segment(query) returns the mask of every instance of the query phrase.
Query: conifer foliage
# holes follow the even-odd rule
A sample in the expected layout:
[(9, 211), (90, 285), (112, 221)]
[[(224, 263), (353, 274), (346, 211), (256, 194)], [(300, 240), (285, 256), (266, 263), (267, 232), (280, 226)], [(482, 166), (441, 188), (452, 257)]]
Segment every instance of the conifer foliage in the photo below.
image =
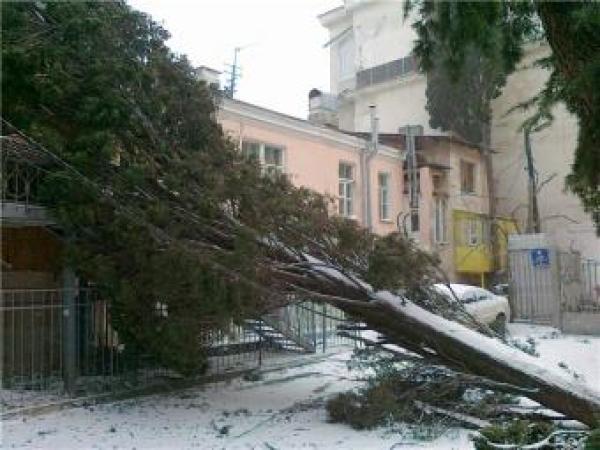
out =
[[(541, 39), (548, 43), (551, 51), (550, 56), (536, 63), (549, 70), (550, 76), (540, 93), (532, 93), (531, 99), (522, 99), (521, 107), (534, 107), (532, 115), (523, 126), (532, 129), (543, 126), (553, 119), (553, 107), (561, 101), (579, 121), (579, 134), (572, 170), (566, 180), (567, 187), (579, 196), (585, 209), (591, 214), (600, 233), (600, 49), (600, 3), (591, 1), (549, 1), (539, 0), (517, 1), (508, 0), (491, 2), (408, 0), (405, 11), (414, 13), (416, 19), (414, 26), (418, 36), (414, 51), (421, 62), (421, 68), (432, 76), (428, 86), (428, 108), (432, 116), (432, 125), (459, 132), (465, 137), (477, 136), (477, 129), (468, 125), (473, 113), (485, 120), (489, 112), (489, 100), (499, 93), (507, 76), (514, 71), (528, 42)], [(479, 99), (484, 99), (483, 108), (478, 107)], [(466, 97), (461, 99), (464, 89)]]
[[(368, 278), (368, 261), (376, 238), (350, 221), (330, 217), (330, 200), (306, 189), (294, 188), (284, 176), (263, 176), (259, 167), (243, 159), (214, 119), (219, 97), (196, 78), (195, 71), (185, 57), (173, 54), (164, 43), (170, 35), (145, 15), (119, 2), (25, 2), (4, 4), (2, 17), (3, 55), (3, 134), (20, 131), (56, 156), (45, 177), (44, 194), (66, 243), (67, 263), (75, 267), (80, 277), (98, 286), (112, 303), (113, 319), (126, 348), (151, 353), (163, 363), (185, 373), (196, 371), (204, 364), (198, 337), (203, 332), (289, 301), (290, 283), (272, 276), (278, 269), (266, 241), (277, 242), (289, 252), (308, 252), (333, 265)], [(414, 265), (411, 275), (418, 279), (422, 274)]]

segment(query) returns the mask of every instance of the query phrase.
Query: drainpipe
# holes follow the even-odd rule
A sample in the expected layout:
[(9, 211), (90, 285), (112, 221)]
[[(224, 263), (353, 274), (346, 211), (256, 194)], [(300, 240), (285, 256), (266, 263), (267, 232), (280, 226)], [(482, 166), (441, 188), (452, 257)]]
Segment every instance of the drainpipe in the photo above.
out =
[(371, 195), (370, 168), (370, 161), (378, 153), (378, 142), (379, 138), (378, 125), (378, 119), (376, 116), (376, 106), (374, 105), (369, 106), (370, 112), (370, 143), (364, 150), (361, 159), (363, 167), (363, 174), (365, 199), (364, 203), (365, 217), (364, 223), (369, 231), (373, 231), (372, 218)]

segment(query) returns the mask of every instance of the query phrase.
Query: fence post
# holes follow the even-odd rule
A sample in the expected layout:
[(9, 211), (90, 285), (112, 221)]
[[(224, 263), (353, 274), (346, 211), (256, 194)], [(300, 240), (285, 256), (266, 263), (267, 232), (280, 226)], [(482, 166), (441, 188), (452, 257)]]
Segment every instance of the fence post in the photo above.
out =
[(77, 373), (76, 368), (76, 310), (77, 284), (77, 279), (72, 269), (66, 268), (63, 272), (63, 340), (62, 344), (63, 350), (63, 374), (65, 389), (67, 393), (72, 394), (74, 393), (75, 382)]
[(315, 303), (312, 303), (312, 309), (311, 307), (312, 313), (312, 321), (313, 341), (313, 346), (316, 353), (317, 350), (317, 330), (316, 317), (316, 313), (315, 309), (316, 305)]
[(258, 362), (258, 366), (262, 368), (262, 361), (263, 339), (263, 335), (262, 326), (263, 322), (262, 317), (259, 317), (259, 352), (258, 357), (259, 355)]
[(322, 326), (323, 346), (323, 353), (327, 352), (326, 351), (326, 341), (328, 336), (326, 320), (326, 316), (327, 312), (325, 303), (322, 303), (322, 311), (323, 315), (322, 320)]
[(555, 273), (557, 285), (557, 300), (553, 314), (553, 326), (560, 329), (562, 331), (563, 328), (562, 323), (562, 314), (563, 292), (563, 279), (562, 266), (563, 262), (561, 259), (561, 253), (557, 248), (556, 253), (556, 266)]

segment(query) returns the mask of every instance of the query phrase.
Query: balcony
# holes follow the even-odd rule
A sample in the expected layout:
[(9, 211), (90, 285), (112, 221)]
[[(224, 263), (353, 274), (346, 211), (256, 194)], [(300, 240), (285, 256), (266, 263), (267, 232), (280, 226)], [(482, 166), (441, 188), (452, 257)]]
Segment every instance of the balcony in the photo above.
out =
[(397, 59), (390, 62), (356, 72), (356, 88), (359, 89), (364, 88), (398, 78), (403, 77), (416, 72), (417, 68), (417, 63), (415, 58), (411, 55), (406, 57)]
[(20, 138), (12, 136), (2, 136), (0, 140), (2, 165), (1, 172), (1, 221), (2, 225), (23, 226), (36, 225), (40, 226), (53, 224), (45, 209), (41, 204), (39, 193), (42, 176), (45, 169), (50, 163), (49, 158)]

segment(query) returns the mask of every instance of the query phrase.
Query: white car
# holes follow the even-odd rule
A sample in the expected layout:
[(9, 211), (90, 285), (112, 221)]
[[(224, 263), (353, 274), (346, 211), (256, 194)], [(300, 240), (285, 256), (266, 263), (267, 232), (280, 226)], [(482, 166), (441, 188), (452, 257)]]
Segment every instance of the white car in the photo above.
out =
[[(506, 297), (494, 294), (487, 290), (479, 287), (468, 285), (451, 283), (450, 286), (454, 292), (458, 300), (462, 302), (468, 312), (479, 321), (492, 326), (498, 331), (504, 331), (505, 324), (510, 318), (510, 308), (508, 300)], [(452, 300), (455, 300), (447, 284), (438, 283), (433, 286), (436, 291)]]

